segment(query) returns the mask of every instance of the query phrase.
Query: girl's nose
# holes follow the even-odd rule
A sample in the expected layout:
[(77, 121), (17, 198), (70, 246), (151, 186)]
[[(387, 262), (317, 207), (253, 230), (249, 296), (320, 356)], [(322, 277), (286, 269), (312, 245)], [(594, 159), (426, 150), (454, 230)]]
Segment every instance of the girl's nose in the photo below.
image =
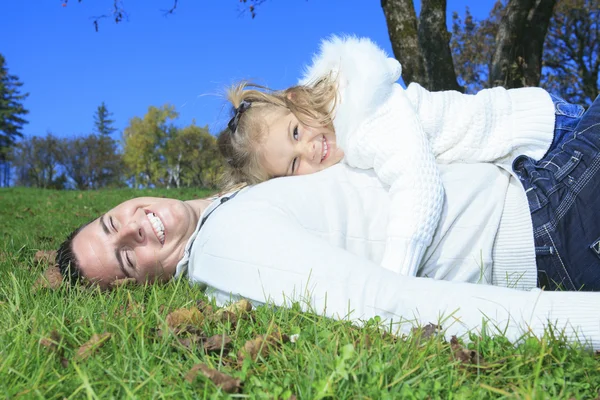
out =
[(315, 156), (316, 152), (316, 144), (314, 140), (311, 141), (306, 143), (304, 147), (304, 155), (308, 160), (313, 161), (314, 161)]

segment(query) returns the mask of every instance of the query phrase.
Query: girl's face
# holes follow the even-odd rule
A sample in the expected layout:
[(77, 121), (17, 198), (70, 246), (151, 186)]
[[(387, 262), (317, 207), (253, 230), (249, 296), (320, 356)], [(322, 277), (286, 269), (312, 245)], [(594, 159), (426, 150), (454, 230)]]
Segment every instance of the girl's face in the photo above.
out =
[(336, 138), (332, 129), (327, 127), (313, 127), (302, 124), (292, 112), (283, 113), (275, 111), (268, 114), (265, 119), (268, 128), (264, 140), (258, 145), (262, 160), (262, 164), (270, 176), (276, 177), (309, 174), (317, 172), (334, 165), (341, 161), (344, 155), (343, 150), (337, 147)]

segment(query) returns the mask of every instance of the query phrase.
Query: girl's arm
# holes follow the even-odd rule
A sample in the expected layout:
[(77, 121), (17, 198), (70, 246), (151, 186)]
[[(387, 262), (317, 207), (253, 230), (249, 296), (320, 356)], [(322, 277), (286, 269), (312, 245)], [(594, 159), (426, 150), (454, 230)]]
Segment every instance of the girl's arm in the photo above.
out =
[(392, 84), (392, 92), (387, 101), (378, 108), (372, 116), (349, 136), (345, 160), (349, 165), (363, 168), (372, 167), (383, 182), (389, 185), (392, 204), (389, 224), (387, 230), (388, 238), (381, 266), (404, 275), (414, 276), (417, 272), (425, 249), (430, 244), (441, 214), (443, 202), (443, 187), (438, 168), (427, 138), (412, 106), (403, 88), (397, 84)]
[(538, 159), (544, 155), (552, 142), (554, 127), (554, 105), (548, 93), (540, 88), (505, 89), (500, 87), (482, 90), (474, 95), (451, 91), (430, 92), (416, 83), (410, 83), (406, 92), (430, 141), (433, 152), (439, 162), (505, 162), (510, 163), (515, 156), (522, 154)]
[(356, 321), (378, 316), (401, 325), (392, 325), (392, 329), (407, 333), (417, 324), (439, 323), (445, 330), (446, 336), (463, 335), (469, 331), (479, 332), (486, 321), (488, 332), (504, 334), (510, 341), (516, 341), (529, 332), (540, 337), (548, 325), (563, 330), (569, 340), (588, 340), (594, 349), (600, 349), (600, 293), (526, 291), (483, 285), (442, 281), (398, 275), (332, 244), (304, 229), (294, 217), (265, 200), (262, 204), (237, 204), (236, 208), (223, 208), (209, 219), (196, 239), (191, 256), (188, 275), (191, 282), (207, 284), (214, 295), (221, 300), (240, 296), (259, 303), (269, 303), (279, 306), (290, 306), (292, 302), (299, 302), (303, 309), (336, 318), (346, 318)]

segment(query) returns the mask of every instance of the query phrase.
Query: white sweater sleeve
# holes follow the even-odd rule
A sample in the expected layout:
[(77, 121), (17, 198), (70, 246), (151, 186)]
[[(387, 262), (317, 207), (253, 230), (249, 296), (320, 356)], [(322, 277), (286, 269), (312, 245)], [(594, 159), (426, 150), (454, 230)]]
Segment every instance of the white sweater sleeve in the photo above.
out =
[(526, 291), (490, 286), (402, 276), (389, 271), (333, 245), (303, 228), (298, 221), (277, 208), (246, 208), (237, 213), (215, 213), (201, 231), (192, 250), (188, 275), (191, 282), (208, 284), (211, 292), (219, 299), (240, 296), (259, 303), (269, 303), (279, 306), (288, 306), (295, 300), (305, 309), (334, 318), (348, 318), (354, 321), (363, 320), (376, 316), (401, 324), (392, 326), (407, 334), (415, 324), (439, 323), (445, 330), (446, 336), (463, 335), (469, 331), (479, 332), (487, 321), (488, 334), (503, 333), (510, 341), (516, 341), (529, 332), (539, 337), (549, 325), (564, 331), (568, 339), (587, 341), (596, 349), (600, 349), (600, 293)]
[(554, 130), (554, 105), (548, 93), (543, 89), (533, 87), (507, 90), (501, 87), (482, 90), (476, 94), (465, 94), (455, 91), (447, 91), (431, 92), (416, 83), (411, 83), (406, 91), (417, 113), (438, 162), (503, 162), (510, 163), (517, 155), (524, 154), (538, 160), (544, 155), (552, 142)]
[(397, 84), (393, 84), (392, 93), (386, 102), (378, 108), (372, 116), (348, 137), (345, 160), (349, 165), (361, 168), (372, 167), (381, 181), (390, 186), (389, 192), (392, 200), (389, 224), (387, 230), (387, 243), (382, 263), (383, 267), (404, 275), (415, 276), (426, 248), (430, 244), (441, 214), (443, 203), (443, 186), (435, 159), (419, 120), (403, 88)]

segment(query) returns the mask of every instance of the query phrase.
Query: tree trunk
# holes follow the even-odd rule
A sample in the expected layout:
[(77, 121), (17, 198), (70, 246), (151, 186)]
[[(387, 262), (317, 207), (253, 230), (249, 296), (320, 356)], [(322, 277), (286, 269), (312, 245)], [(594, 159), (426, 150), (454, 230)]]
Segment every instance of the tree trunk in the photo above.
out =
[(525, 86), (538, 86), (540, 82), (541, 77), (543, 50), (545, 39), (556, 2), (556, 0), (537, 0), (533, 10), (529, 13), (524, 42), (524, 50), (523, 55), (526, 66), (524, 73)]
[(384, 12), (394, 55), (402, 64), (402, 78), (407, 85), (412, 82), (417, 82), (429, 90), (462, 90), (457, 82), (449, 44), (450, 36), (446, 26), (446, 0), (423, 0), (420, 16), (417, 21), (413, 0), (380, 0)]
[(429, 78), (429, 85), (428, 89), (433, 91), (446, 90), (459, 90), (463, 89), (458, 85), (450, 48), (450, 34), (447, 29), (446, 22), (446, 0), (422, 0), (422, 6), (419, 19), (418, 32), (419, 43), (425, 62), (427, 74)]
[(401, 62), (403, 71), (402, 78), (407, 85), (411, 82), (418, 82), (423, 86), (428, 88), (430, 84), (427, 74), (424, 58), (419, 43), (416, 13), (414, 7), (413, 0), (381, 0), (381, 5), (385, 15), (390, 39), (395, 58)]
[(537, 86), (540, 80), (541, 70), (541, 64), (543, 45), (549, 23), (556, 0), (510, 0), (501, 21), (496, 37), (496, 50), (493, 56), (490, 77), (491, 86), (503, 86), (507, 88), (514, 88), (526, 86)]

